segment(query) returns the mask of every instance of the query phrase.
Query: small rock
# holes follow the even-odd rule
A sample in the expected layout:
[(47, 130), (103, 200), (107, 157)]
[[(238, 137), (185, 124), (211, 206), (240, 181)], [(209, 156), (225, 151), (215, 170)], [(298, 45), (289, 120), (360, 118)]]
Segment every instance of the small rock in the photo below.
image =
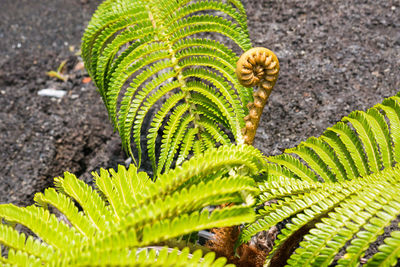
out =
[(199, 231), (198, 234), (199, 236), (204, 238), (208, 240), (209, 240), (213, 239), (215, 234), (212, 233), (208, 231), (202, 230), (203, 231)]
[(379, 77), (380, 75), (378, 71), (373, 71), (375, 72), (370, 73), (376, 77)]
[(41, 96), (45, 96), (58, 98), (62, 98), (66, 93), (66, 91), (54, 89), (49, 88), (47, 89), (42, 89), (38, 91), (38, 95)]
[(84, 69), (84, 63), (81, 61), (80, 61), (74, 66), (73, 70), (74, 72), (79, 71)]
[(130, 157), (127, 159), (126, 159), (124, 163), (125, 163), (126, 168), (128, 168), (132, 162), (132, 158)]

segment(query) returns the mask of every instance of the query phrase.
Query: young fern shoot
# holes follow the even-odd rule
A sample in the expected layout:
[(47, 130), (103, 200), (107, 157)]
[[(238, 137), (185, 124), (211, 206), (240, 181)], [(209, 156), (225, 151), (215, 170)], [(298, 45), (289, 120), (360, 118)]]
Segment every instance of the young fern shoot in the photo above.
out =
[(258, 87), (257, 91), (254, 94), (254, 102), (249, 102), (247, 106), (249, 110), (249, 114), (244, 118), (245, 122), (245, 128), (243, 129), (244, 139), (244, 143), (251, 145), (253, 142), (259, 123), (264, 108), (278, 77), (279, 71), (279, 62), (275, 54), (268, 49), (260, 47), (256, 47), (245, 52), (240, 58), (237, 63), (236, 74), (241, 84), (246, 87)]

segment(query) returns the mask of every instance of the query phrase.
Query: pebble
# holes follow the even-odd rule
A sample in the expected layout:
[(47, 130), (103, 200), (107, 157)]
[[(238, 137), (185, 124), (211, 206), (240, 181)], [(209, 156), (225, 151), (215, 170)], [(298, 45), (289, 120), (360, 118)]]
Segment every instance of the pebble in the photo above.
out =
[(60, 90), (48, 88), (49, 89), (42, 89), (38, 91), (38, 95), (41, 96), (45, 96), (58, 98), (62, 98), (66, 93), (66, 91), (62, 90)]
[(132, 158), (130, 157), (126, 159), (124, 163), (125, 163), (125, 167), (128, 168), (132, 162)]

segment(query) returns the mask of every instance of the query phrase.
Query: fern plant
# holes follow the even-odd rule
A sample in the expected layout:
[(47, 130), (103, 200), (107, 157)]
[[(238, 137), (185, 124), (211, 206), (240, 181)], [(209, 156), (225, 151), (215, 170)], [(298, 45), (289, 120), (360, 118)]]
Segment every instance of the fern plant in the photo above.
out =
[[(245, 10), (238, 0), (218, 1), (156, 0), (106, 0), (95, 13), (83, 38), (82, 51), (86, 66), (97, 86), (125, 149), (131, 156), (137, 150), (138, 164), (93, 174), (96, 190), (69, 173), (55, 179), (55, 186), (35, 195), (35, 205), (23, 208), (8, 204), (0, 205), (0, 243), (2, 248), (1, 263), (6, 266), (213, 266), (224, 266), (227, 262), (243, 266), (329, 266), (333, 264), (340, 266), (394, 266), (400, 257), (400, 230), (385, 238), (377, 253), (367, 259), (363, 258), (367, 250), (391, 224), (398, 224), (400, 209), (400, 94), (386, 100), (365, 112), (355, 111), (317, 138), (313, 137), (279, 156), (265, 157), (252, 145), (263, 108), (277, 79), (279, 64), (275, 55), (266, 48), (251, 48), (246, 22)], [(146, 149), (154, 169), (154, 178), (138, 170), (142, 157), (142, 134), (147, 134)], [(264, 250), (260, 236), (275, 225), (283, 225), (272, 250)], [(198, 230), (218, 228), (206, 247), (196, 243)], [(228, 41), (224, 44), (203, 37), (204, 31), (224, 35)], [(240, 58), (229, 48), (228, 43), (234, 43), (245, 52)], [(35, 234), (19, 233), (16, 224), (27, 228)], [(146, 121), (151, 121), (148, 130), (144, 125)], [(132, 135), (135, 151), (131, 146)]]
[[(130, 0), (108, 0), (100, 5), (89, 24), (83, 38), (82, 53), (86, 68), (97, 86), (108, 111), (109, 116), (120, 135), (124, 149), (133, 157), (132, 140), (137, 152), (137, 166), (141, 165), (143, 149), (142, 134), (147, 134), (145, 149), (153, 167), (155, 177), (172, 167), (175, 159), (178, 166), (191, 154), (198, 154), (209, 148), (234, 142), (241, 144), (245, 143), (244, 133), (245, 117), (248, 113), (247, 104), (253, 101), (252, 88), (245, 88), (237, 79), (235, 73), (238, 57), (228, 45), (230, 41), (243, 51), (250, 50), (251, 44), (247, 28), (245, 9), (239, 0), (222, 1), (216, 0), (187, 1), (153, 0), (148, 1)], [(271, 70), (269, 90), (277, 78), (278, 66), (276, 56), (267, 54)], [(220, 42), (206, 38), (201, 34), (206, 32), (224, 36), (226, 42)], [(156, 115), (151, 116), (152, 107), (157, 107)], [(150, 127), (144, 128), (145, 121), (150, 121)]]

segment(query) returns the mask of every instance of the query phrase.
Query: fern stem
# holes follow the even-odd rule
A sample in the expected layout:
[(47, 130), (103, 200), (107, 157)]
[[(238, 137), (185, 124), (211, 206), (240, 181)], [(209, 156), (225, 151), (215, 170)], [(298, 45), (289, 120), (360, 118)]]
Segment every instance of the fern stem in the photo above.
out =
[(257, 128), (258, 128), (262, 113), (265, 106), (272, 91), (272, 88), (266, 89), (262, 86), (258, 86), (257, 90), (254, 94), (254, 102), (250, 102), (247, 106), (249, 110), (249, 114), (244, 118), (245, 122), (245, 128), (242, 129), (244, 137), (244, 143), (249, 145), (253, 144)]
[(256, 86), (258, 87), (257, 91), (253, 94), (254, 98), (254, 101), (247, 104), (250, 113), (244, 118), (245, 122), (245, 126), (242, 130), (244, 137), (243, 143), (251, 145), (253, 144), (256, 131), (264, 108), (278, 77), (279, 71), (279, 62), (275, 54), (266, 48), (258, 47), (257, 48), (253, 48), (245, 52), (239, 59), (237, 66), (236, 73), (241, 84), (246, 87), (251, 87)]

